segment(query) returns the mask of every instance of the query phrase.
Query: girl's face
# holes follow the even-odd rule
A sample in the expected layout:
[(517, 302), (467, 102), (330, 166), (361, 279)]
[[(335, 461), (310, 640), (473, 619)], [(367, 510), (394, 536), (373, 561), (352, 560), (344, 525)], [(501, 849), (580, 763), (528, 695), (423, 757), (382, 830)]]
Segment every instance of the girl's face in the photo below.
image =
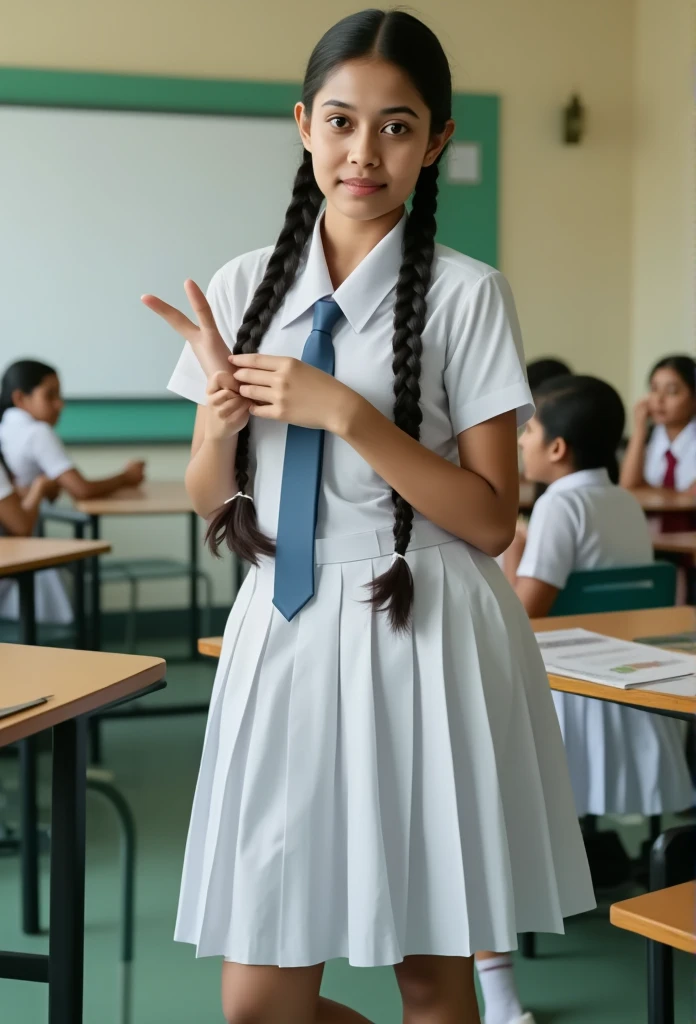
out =
[(686, 384), (680, 375), (670, 368), (661, 368), (653, 374), (650, 382), (649, 405), (650, 416), (655, 423), (670, 427), (686, 426), (696, 413), (696, 399), (693, 391)]
[(304, 147), (312, 153), (315, 178), (329, 204), (350, 220), (367, 221), (384, 216), (403, 206), (415, 187), (421, 168), (435, 162), (455, 127), (451, 120), (440, 135), (431, 135), (431, 112), (408, 77), (397, 67), (380, 59), (363, 59), (344, 63), (330, 76), (314, 98), (311, 119), (307, 118), (303, 103), (296, 104), (295, 113)]
[(548, 484), (557, 477), (559, 465), (563, 458), (566, 450), (565, 442), (559, 438), (551, 442), (547, 442), (543, 428), (537, 417), (533, 416), (526, 424), (524, 429), (518, 440), (518, 444), (522, 454), (523, 467), (525, 477), (532, 482)]
[(14, 392), (12, 398), (15, 406), (27, 412), (36, 420), (49, 423), (52, 427), (57, 424), (64, 405), (61, 395), (60, 381), (56, 374), (47, 375), (30, 393), (25, 393), (18, 390)]

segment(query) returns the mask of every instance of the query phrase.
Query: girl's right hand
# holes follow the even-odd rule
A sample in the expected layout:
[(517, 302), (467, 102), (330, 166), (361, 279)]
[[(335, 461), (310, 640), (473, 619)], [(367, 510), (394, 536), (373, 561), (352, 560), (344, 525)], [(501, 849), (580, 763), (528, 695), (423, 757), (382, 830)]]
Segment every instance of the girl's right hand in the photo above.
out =
[(640, 432), (644, 432), (647, 428), (649, 416), (649, 397), (642, 397), (636, 404), (634, 408), (634, 429)]
[(186, 294), (198, 320), (198, 327), (182, 312), (153, 295), (143, 295), (141, 301), (150, 309), (156, 313), (183, 338), (189, 343), (206, 376), (210, 378), (218, 371), (229, 370), (229, 361), (230, 351), (219, 332), (210, 306), (203, 292), (190, 278), (184, 284)]
[(239, 384), (230, 371), (218, 371), (209, 378), (206, 391), (207, 399), (205, 430), (206, 438), (212, 440), (222, 440), (235, 436), (246, 426), (249, 420), (249, 410), (254, 402), (239, 395)]

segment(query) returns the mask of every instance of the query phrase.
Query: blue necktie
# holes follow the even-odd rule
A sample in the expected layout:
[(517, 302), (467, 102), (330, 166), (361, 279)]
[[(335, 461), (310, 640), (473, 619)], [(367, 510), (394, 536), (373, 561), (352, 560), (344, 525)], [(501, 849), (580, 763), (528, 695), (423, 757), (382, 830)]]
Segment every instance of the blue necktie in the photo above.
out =
[[(314, 595), (315, 537), (318, 500), (322, 463), (324, 434), (323, 430), (305, 428), (290, 424), (287, 431), (278, 521), (273, 604), (289, 622)], [(333, 376), (334, 370), (333, 329), (343, 314), (338, 305), (331, 299), (320, 299), (314, 306), (313, 329), (305, 344), (302, 360)]]

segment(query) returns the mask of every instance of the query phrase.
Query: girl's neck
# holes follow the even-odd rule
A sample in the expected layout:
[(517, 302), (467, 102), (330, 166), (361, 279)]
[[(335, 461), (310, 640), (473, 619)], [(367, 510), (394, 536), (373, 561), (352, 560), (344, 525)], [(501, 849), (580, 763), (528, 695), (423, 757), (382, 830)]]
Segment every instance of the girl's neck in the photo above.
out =
[(688, 422), (682, 424), (667, 426), (664, 427), (669, 440), (671, 444), (683, 431), (688, 426)]
[(397, 225), (404, 213), (404, 206), (400, 207), (381, 217), (365, 221), (359, 221), (347, 218), (337, 211), (333, 206), (327, 205), (322, 224), (322, 242), (328, 270), (333, 285), (336, 290), (385, 236)]

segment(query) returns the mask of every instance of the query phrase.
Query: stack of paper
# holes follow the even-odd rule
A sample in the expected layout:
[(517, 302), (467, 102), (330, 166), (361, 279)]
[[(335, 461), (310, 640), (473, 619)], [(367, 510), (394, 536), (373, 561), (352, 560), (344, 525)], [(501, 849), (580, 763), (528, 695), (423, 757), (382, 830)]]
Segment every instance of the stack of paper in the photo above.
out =
[(553, 674), (625, 688), (696, 675), (696, 657), (609, 637), (581, 629), (570, 629), (537, 633), (536, 637), (547, 670)]

